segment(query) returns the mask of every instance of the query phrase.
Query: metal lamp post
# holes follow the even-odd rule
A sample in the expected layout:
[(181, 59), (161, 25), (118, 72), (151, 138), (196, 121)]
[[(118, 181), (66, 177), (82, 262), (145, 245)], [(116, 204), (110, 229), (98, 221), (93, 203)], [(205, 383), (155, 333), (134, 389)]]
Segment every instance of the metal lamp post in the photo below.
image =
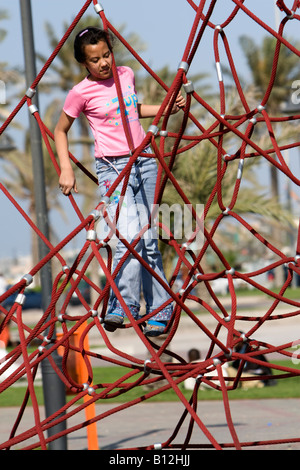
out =
[[(48, 212), (46, 198), (42, 143), (39, 127), (34, 117), (30, 117), (30, 135), (34, 181), (34, 187), (36, 208), (37, 226), (46, 238), (49, 239), (49, 233)], [(65, 405), (65, 390), (64, 385), (51, 366), (50, 361), (46, 360), (42, 362), (42, 376), (46, 416), (49, 417), (55, 413)], [(31, 0), (20, 0), (21, 17), (24, 48), (24, 52), (27, 88), (33, 83), (36, 77), (35, 53), (31, 6)], [(52, 289), (52, 276), (50, 262), (41, 269), (41, 282), (43, 309), (45, 311), (50, 302)], [(66, 450), (67, 446), (66, 435), (49, 443), (49, 450)], [(64, 420), (62, 423), (51, 428), (48, 432), (49, 437), (64, 430), (66, 426)], [(43, 241), (39, 238), (39, 256), (42, 260), (48, 253), (48, 248)], [(56, 364), (60, 366), (60, 358), (56, 352), (52, 356)], [(34, 103), (38, 108), (38, 94), (36, 93), (34, 97)]]

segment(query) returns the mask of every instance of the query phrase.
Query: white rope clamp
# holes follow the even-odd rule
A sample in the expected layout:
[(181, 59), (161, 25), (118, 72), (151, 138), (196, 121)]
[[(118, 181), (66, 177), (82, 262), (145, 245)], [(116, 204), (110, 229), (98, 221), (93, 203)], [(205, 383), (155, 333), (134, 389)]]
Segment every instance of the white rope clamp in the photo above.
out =
[(111, 201), (109, 197), (108, 196), (104, 196), (100, 201), (100, 205), (102, 202), (106, 207), (109, 203), (110, 204)]
[(30, 86), (26, 92), (26, 97), (31, 98), (36, 94), (36, 90), (31, 88)]
[(97, 234), (95, 230), (91, 230), (87, 231), (87, 233), (86, 240), (89, 241), (96, 241), (97, 237)]
[(62, 323), (65, 321), (63, 317), (63, 314), (59, 314), (58, 317), (57, 316), (59, 322)]
[(94, 5), (94, 9), (96, 13), (101, 13), (99, 12), (104, 11), (104, 9), (101, 4), (98, 3)]
[(201, 374), (199, 374), (196, 378), (195, 380), (198, 385), (200, 383), (202, 378), (203, 378), (203, 375)]
[(16, 298), (15, 301), (17, 303), (20, 305), (24, 305), (24, 304), (26, 300), (26, 296), (23, 294), (19, 293)]
[(295, 263), (297, 264), (300, 260), (300, 255), (297, 254), (294, 258)]
[(37, 111), (38, 113), (38, 109), (36, 105), (30, 105), (28, 108), (31, 114), (34, 115)]
[(216, 62), (216, 66), (217, 74), (219, 82), (223, 82), (223, 78), (221, 66), (220, 62)]
[(220, 359), (216, 358), (214, 358), (213, 361), (214, 366), (216, 366), (220, 364), (221, 364), (221, 363)]
[(226, 275), (231, 274), (229, 275), (234, 275), (235, 273), (235, 269), (233, 268), (230, 269), (225, 271)]
[(22, 280), (25, 280), (26, 282), (26, 286), (30, 285), (33, 281), (33, 277), (29, 274), (25, 274), (22, 278)]
[(96, 210), (94, 210), (88, 215), (91, 215), (94, 219), (96, 221), (100, 218), (101, 214), (100, 211)]
[(159, 130), (159, 128), (158, 127), (154, 125), (150, 125), (149, 129), (148, 127), (148, 132), (151, 132), (155, 137), (158, 134)]
[(243, 159), (244, 160), (240, 160), (237, 173), (237, 180), (241, 180), (243, 172), (244, 164), (245, 160)]
[(294, 18), (295, 12), (296, 11), (292, 11), (291, 14), (286, 16), (288, 20), (290, 20)]
[(154, 446), (154, 450), (162, 450), (162, 444), (160, 443), (155, 443)]
[(194, 92), (194, 86), (193, 82), (189, 81), (187, 83), (183, 84), (183, 87), (186, 93), (189, 94)]
[(160, 130), (159, 133), (160, 136), (163, 137), (168, 137), (168, 131), (166, 130)]
[(151, 360), (150, 359), (146, 359), (144, 363), (144, 372), (145, 374), (149, 374), (151, 370), (151, 367), (148, 367), (148, 364), (151, 364)]
[(95, 392), (95, 389), (87, 383), (83, 383), (82, 386), (83, 387), (83, 391), (87, 390), (88, 394), (91, 395)]
[(180, 70), (180, 69), (184, 70), (185, 73), (187, 73), (189, 69), (189, 64), (187, 62), (183, 61), (181, 61), (178, 66), (178, 70)]

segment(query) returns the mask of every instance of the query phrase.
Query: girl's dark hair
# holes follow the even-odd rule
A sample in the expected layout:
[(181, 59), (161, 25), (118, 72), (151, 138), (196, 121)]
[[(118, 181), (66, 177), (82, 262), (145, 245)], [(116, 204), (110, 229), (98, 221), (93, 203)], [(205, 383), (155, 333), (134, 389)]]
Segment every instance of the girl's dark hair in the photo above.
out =
[(105, 31), (100, 28), (94, 27), (87, 27), (78, 33), (75, 39), (74, 44), (74, 55), (76, 60), (80, 63), (85, 62), (85, 53), (84, 49), (86, 45), (96, 44), (100, 41), (105, 41), (107, 44), (110, 50), (112, 50), (112, 39), (108, 32)]

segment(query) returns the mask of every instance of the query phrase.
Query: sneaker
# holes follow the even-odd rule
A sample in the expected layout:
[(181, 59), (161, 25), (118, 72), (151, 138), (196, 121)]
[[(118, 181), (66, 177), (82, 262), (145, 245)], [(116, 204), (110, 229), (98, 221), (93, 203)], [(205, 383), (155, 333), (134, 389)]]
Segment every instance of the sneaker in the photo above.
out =
[(106, 315), (104, 319), (104, 324), (105, 329), (112, 332), (114, 331), (123, 324), (124, 320), (124, 314), (120, 313), (110, 313)]
[(165, 330), (167, 325), (167, 321), (159, 321), (149, 320), (146, 325), (146, 326), (143, 331), (144, 335), (150, 337), (154, 337), (159, 336), (164, 333)]

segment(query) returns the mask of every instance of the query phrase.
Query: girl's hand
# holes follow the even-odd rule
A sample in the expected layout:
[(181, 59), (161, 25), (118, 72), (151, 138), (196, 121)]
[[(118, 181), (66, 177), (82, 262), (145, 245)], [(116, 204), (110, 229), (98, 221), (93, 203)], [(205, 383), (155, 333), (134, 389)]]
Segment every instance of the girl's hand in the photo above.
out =
[[(160, 105), (149, 105), (141, 103), (137, 103), (139, 118), (142, 118), (155, 117), (159, 111), (160, 107)], [(171, 114), (174, 114), (178, 112), (180, 108), (182, 108), (186, 105), (186, 101), (184, 97), (182, 95), (180, 91), (177, 96), (173, 106), (171, 110)], [(166, 111), (162, 114), (166, 116)]]
[(55, 142), (57, 153), (59, 160), (61, 170), (61, 174), (59, 180), (59, 188), (65, 196), (69, 195), (72, 189), (77, 193), (76, 181), (73, 169), (71, 165), (69, 156), (68, 147), (68, 133), (74, 121), (74, 119), (62, 111), (58, 122), (55, 128), (54, 133)]
[(59, 187), (63, 194), (67, 196), (71, 193), (72, 189), (73, 189), (75, 193), (78, 193), (76, 181), (76, 179), (72, 168), (70, 169), (66, 169), (61, 171), (61, 174), (59, 180)]
[(183, 98), (182, 94), (180, 90), (177, 96), (174, 104), (171, 111), (171, 114), (175, 114), (182, 108), (186, 105), (186, 101), (184, 97)]

